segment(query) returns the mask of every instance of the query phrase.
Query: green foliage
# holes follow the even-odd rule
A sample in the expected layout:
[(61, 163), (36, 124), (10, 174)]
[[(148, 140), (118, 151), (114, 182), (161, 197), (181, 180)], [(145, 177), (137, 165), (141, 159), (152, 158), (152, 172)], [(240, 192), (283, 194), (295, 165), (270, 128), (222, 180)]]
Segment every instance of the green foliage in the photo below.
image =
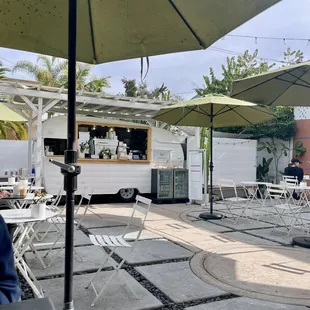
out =
[(124, 91), (125, 96), (132, 97), (139, 97), (151, 99), (160, 99), (158, 100), (177, 102), (181, 101), (184, 99), (182, 97), (171, 93), (171, 92), (168, 88), (164, 83), (160, 86), (152, 90), (149, 89), (147, 84), (146, 82), (142, 82), (138, 84), (136, 80), (134, 79), (130, 79), (124, 78), (120, 81), (122, 81), (124, 88), (125, 93)]
[(22, 123), (9, 121), (0, 121), (0, 139), (6, 140), (8, 137), (8, 135), (9, 131), (12, 135), (14, 139), (19, 140), (27, 140), (28, 138), (28, 134), (26, 129)]
[(269, 169), (270, 165), (273, 160), (273, 158), (269, 158), (267, 161), (265, 157), (264, 157), (262, 161), (262, 164), (259, 164), (257, 168), (257, 181), (264, 182), (266, 182), (268, 177)]
[[(17, 62), (13, 69), (13, 72), (17, 72), (19, 71), (28, 73), (32, 76), (38, 81), (47, 86), (60, 87), (68, 88), (68, 60), (61, 60), (55, 57), (51, 57), (43, 55), (39, 55), (35, 63), (28, 61), (21, 61)], [(91, 76), (91, 72), (92, 66), (87, 64), (77, 63), (76, 72), (76, 85), (78, 90), (84, 90), (92, 92), (102, 92), (105, 88), (109, 87), (108, 77), (101, 77)]]
[(233, 81), (235, 80), (244, 78), (258, 74), (266, 72), (274, 66), (274, 64), (270, 65), (267, 61), (257, 59), (258, 53), (257, 48), (252, 55), (247, 49), (242, 56), (234, 57), (226, 57), (226, 65), (222, 65), (222, 78), (218, 79), (215, 74), (213, 68), (209, 68), (209, 76), (203, 76), (205, 84), (205, 88), (196, 88), (195, 90), (198, 95), (202, 96), (208, 94), (219, 94), (228, 95), (231, 93)]
[(294, 153), (296, 157), (298, 157), (305, 153), (307, 149), (308, 148), (304, 147), (303, 143), (300, 141), (296, 141), (294, 149)]
[(272, 157), (274, 161), (276, 174), (275, 177), (276, 183), (278, 183), (279, 167), (279, 163), (282, 156), (288, 156), (289, 148), (282, 142), (277, 143), (274, 139), (269, 140), (271, 141), (264, 142), (260, 142), (258, 147), (257, 150), (259, 151), (266, 150)]
[[(231, 91), (233, 81), (239, 79), (266, 72), (272, 68), (275, 64), (269, 65), (267, 61), (257, 60), (258, 50), (251, 54), (247, 51), (244, 54), (237, 57), (228, 57), (226, 61), (226, 65), (222, 65), (222, 76), (220, 80), (216, 77), (212, 68), (209, 69), (209, 76), (204, 76), (205, 86), (204, 88), (197, 88), (196, 91), (198, 95), (204, 95), (214, 93), (229, 95)], [(294, 115), (294, 110), (290, 107), (277, 107), (269, 109), (276, 115), (276, 118), (264, 123), (243, 127), (228, 127), (216, 129), (219, 131), (231, 133), (244, 133), (253, 135), (253, 138), (257, 139), (262, 138), (275, 138), (284, 140), (288, 140), (295, 135), (296, 131)], [(301, 62), (303, 58), (303, 53), (299, 50), (293, 51), (289, 48), (283, 53), (285, 65), (289, 64), (293, 64)]]
[(11, 71), (11, 70), (3, 66), (3, 64), (0, 60), (0, 79), (4, 78), (6, 73)]

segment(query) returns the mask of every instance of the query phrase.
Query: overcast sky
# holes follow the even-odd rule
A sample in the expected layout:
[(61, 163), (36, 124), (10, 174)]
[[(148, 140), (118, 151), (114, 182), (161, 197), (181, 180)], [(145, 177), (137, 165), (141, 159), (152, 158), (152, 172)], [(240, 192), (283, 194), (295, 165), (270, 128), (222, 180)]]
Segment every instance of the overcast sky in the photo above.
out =
[[(212, 66), (218, 75), (221, 71), (221, 65), (224, 64), (227, 56), (232, 56), (231, 53), (217, 51), (212, 48), (219, 48), (239, 53), (243, 53), (247, 48), (251, 51), (259, 48), (259, 56), (263, 58), (278, 60), (283, 60), (283, 51), (289, 47), (292, 49), (299, 49), (304, 52), (305, 60), (310, 59), (310, 41), (292, 41), (286, 40), (286, 44), (281, 40), (268, 40), (258, 39), (256, 44), (255, 39), (229, 37), (225, 37), (218, 41), (210, 48), (204, 51), (190, 52), (151, 57), (150, 60), (150, 70), (146, 80), (150, 87), (153, 88), (164, 83), (175, 93), (181, 94), (184, 98), (189, 98), (196, 94), (193, 90), (196, 86), (203, 86), (203, 75), (208, 74), (209, 67)], [(292, 38), (305, 38), (310, 40), (310, 20), (309, 16), (310, 8), (310, 0), (284, 0), (235, 30), (230, 34), (241, 35)], [(114, 94), (123, 91), (121, 80), (122, 77), (140, 79), (140, 60), (129, 60), (94, 66), (93, 73), (99, 76), (111, 76), (110, 81), (111, 87), (107, 92)], [(16, 62), (20, 60), (36, 60), (36, 54), (0, 48), (0, 59), (6, 67), (13, 67)], [(16, 73), (13, 77), (26, 79), (30, 77), (23, 73)]]

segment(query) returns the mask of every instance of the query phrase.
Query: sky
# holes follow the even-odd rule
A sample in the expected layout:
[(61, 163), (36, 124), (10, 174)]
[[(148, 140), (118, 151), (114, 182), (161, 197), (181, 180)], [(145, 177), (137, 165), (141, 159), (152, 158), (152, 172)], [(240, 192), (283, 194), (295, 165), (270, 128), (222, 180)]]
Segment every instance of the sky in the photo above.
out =
[[(150, 88), (154, 88), (164, 83), (174, 93), (178, 94), (187, 99), (193, 97), (195, 94), (194, 88), (204, 86), (203, 75), (207, 75), (211, 66), (214, 69), (216, 74), (220, 77), (221, 69), (221, 65), (226, 63), (226, 56), (230, 57), (242, 53), (247, 49), (252, 52), (257, 48), (259, 51), (259, 57), (270, 60), (276, 60), (280, 61), (283, 60), (283, 52), (289, 47), (293, 50), (300, 50), (304, 52), (305, 60), (310, 60), (310, 20), (309, 16), (310, 8), (310, 0), (282, 0), (282, 1), (244, 24), (229, 34), (234, 35), (243, 35), (255, 37), (275, 37), (286, 38), (286, 40), (270, 40), (258, 39), (256, 43), (255, 38), (243, 38), (227, 36), (219, 40), (206, 50), (165, 55), (150, 57), (150, 69), (146, 81)], [(116, 94), (124, 91), (120, 80), (124, 77), (140, 80), (140, 60), (136, 59), (103, 64), (94, 66), (93, 73), (98, 76), (110, 76), (110, 82), (111, 88), (107, 89), (107, 93)], [(5, 66), (12, 68), (17, 61), (24, 60), (36, 61), (36, 54), (0, 48), (0, 60)], [(24, 73), (15, 73), (12, 77), (24, 79), (30, 79), (31, 77)], [(309, 41), (291, 40), (287, 38), (300, 38), (309, 39)], [(218, 48), (226, 50), (219, 52)], [(278, 67), (282, 64), (277, 63)]]

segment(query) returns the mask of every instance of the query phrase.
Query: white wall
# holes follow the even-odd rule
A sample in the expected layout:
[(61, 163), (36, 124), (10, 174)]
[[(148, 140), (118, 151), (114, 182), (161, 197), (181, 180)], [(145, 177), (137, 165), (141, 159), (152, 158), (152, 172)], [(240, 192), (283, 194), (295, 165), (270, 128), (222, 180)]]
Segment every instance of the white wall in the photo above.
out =
[(8, 140), (0, 140), (0, 176), (1, 178), (5, 177), (5, 170), (14, 171), (18, 171), (20, 168), (27, 169), (28, 165), (28, 141)]
[(213, 142), (214, 148), (213, 156), (214, 160), (214, 184), (217, 186), (219, 179), (233, 179), (237, 185), (241, 185), (241, 182), (246, 181), (256, 181), (256, 166), (257, 144), (256, 140), (239, 139), (219, 138), (214, 138)]
[[(285, 168), (291, 160), (292, 154), (293, 153), (291, 149), (292, 149), (293, 144), (291, 141), (275, 140), (276, 142), (277, 147), (280, 151), (281, 147), (280, 143), (284, 143), (290, 150), (288, 156), (282, 156), (280, 160), (279, 165), (278, 172), (283, 172)], [(264, 157), (268, 159), (272, 157), (273, 156), (266, 151), (268, 150), (265, 150), (261, 151), (257, 151), (257, 165), (261, 164)], [(276, 172), (275, 171), (275, 164), (274, 160), (273, 160), (269, 168), (269, 176), (275, 177)], [(259, 142), (266, 142), (271, 140), (269, 139), (260, 139)], [(259, 145), (259, 143), (258, 142), (258, 147)]]

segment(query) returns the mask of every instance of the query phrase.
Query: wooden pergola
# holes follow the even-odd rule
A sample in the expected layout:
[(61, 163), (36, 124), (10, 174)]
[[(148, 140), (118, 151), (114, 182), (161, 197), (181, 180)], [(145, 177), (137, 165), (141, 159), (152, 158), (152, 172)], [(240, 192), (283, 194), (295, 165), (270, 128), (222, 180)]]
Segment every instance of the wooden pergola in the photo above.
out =
[[(33, 125), (36, 121), (37, 128), (35, 158), (36, 182), (37, 186), (41, 184), (43, 150), (42, 129), (43, 115), (49, 112), (63, 114), (67, 114), (67, 89), (41, 85), (40, 83), (33, 81), (10, 79), (2, 79), (0, 82), (0, 91), (2, 104), (8, 107), (28, 120), (28, 170), (31, 171), (32, 165), (32, 155)], [(170, 101), (163, 101), (155, 99), (137, 98), (113, 95), (106, 94), (105, 92), (100, 93), (94, 92), (78, 91), (76, 98), (76, 107), (78, 115), (91, 116), (128, 120), (144, 120), (148, 121), (150, 125), (154, 125), (152, 118), (162, 106), (169, 105)]]

